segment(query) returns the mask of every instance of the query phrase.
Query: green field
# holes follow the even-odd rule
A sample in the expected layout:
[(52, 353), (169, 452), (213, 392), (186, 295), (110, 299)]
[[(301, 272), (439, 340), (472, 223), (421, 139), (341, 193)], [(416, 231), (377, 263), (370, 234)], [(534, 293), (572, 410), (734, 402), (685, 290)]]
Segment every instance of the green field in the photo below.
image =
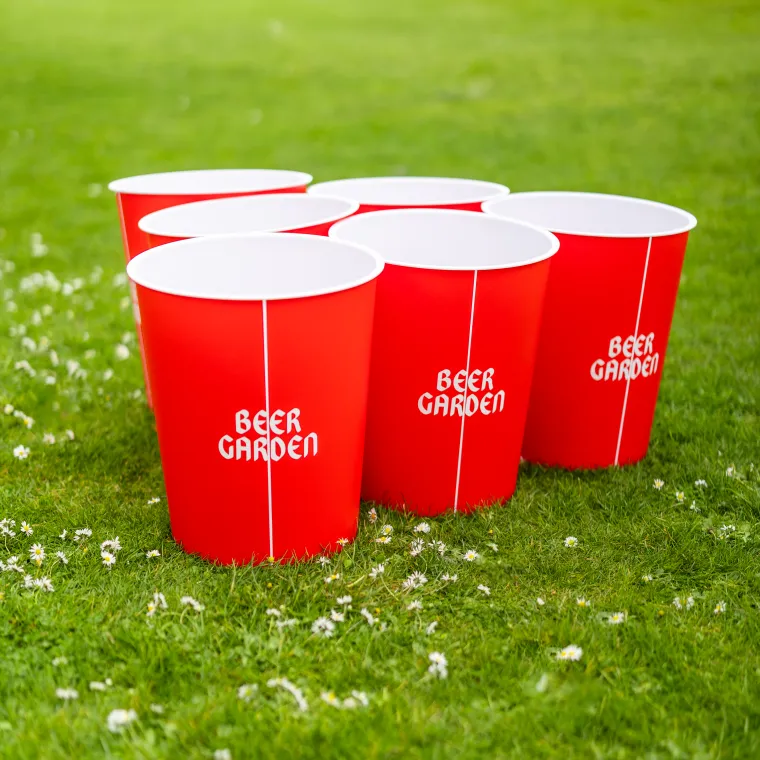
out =
[[(50, 577), (55, 591), (25, 587), (21, 572), (0, 571), (0, 756), (4, 758), (188, 757), (291, 758), (493, 758), (760, 758), (760, 343), (760, 249), (757, 224), (760, 193), (760, 7), (751, 0), (535, 0), (521, 3), (504, 0), (219, 0), (209, 3), (90, 0), (0, 0), (0, 348), (0, 399), (34, 419), (31, 429), (11, 413), (0, 416), (0, 519), (16, 520), (15, 536), (0, 535), (0, 561), (16, 555), (25, 574)], [(431, 520), (429, 538), (447, 543), (447, 554), (408, 555), (417, 519), (382, 512), (374, 525), (362, 509), (359, 537), (329, 565), (221, 569), (184, 554), (172, 541), (152, 416), (145, 406), (127, 291), (115, 203), (105, 186), (112, 178), (162, 170), (236, 166), (298, 168), (321, 178), (402, 173), (480, 177), (521, 189), (570, 189), (632, 194), (682, 206), (700, 219), (689, 245), (649, 456), (641, 465), (606, 472), (570, 473), (524, 466), (513, 500), (473, 516)], [(310, 625), (348, 593), (354, 600), (330, 639), (313, 634)], [(369, 705), (338, 709), (319, 696), (332, 690), (342, 701), (354, 690), (367, 693)], [(118, 536), (122, 546), (112, 570), (101, 565), (100, 542)], [(117, 707), (138, 715), (120, 734), (108, 730), (107, 717)], [(299, 711), (291, 694), (266, 682), (285, 677), (301, 689), (309, 710)], [(431, 651), (446, 654), (448, 678), (427, 673)], [(556, 648), (582, 646), (580, 661), (557, 662)], [(400, 584), (417, 569), (429, 582), (411, 593)], [(39, 569), (28, 560), (31, 544), (42, 543), (47, 556)], [(156, 591), (164, 593), (168, 608), (145, 614)], [(385, 523), (394, 527), (391, 545), (374, 542)], [(248, 702), (237, 695), (243, 684), (259, 686)], [(186, 594), (200, 601), (202, 613), (180, 603)], [(131, 356), (119, 361), (115, 348), (125, 340)], [(625, 612), (625, 621), (613, 626), (605, 613)], [(77, 699), (59, 699), (59, 688), (78, 690)], [(30, 447), (27, 460), (13, 457), (18, 445)], [(73, 541), (80, 528), (91, 528), (91, 538)], [(380, 619), (370, 627), (360, 608)], [(264, 611), (284, 606), (280, 619)], [(382, 562), (385, 575), (368, 576)]]

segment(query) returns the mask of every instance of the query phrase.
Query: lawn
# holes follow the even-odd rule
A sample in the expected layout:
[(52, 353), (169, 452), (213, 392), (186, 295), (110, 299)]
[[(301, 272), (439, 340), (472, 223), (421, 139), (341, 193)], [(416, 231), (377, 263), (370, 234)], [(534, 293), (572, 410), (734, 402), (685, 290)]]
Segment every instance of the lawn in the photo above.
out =
[[(218, 0), (213, 3), (7, 0), (0, 5), (0, 330), (0, 399), (34, 420), (2, 414), (0, 521), (1, 561), (15, 555), (25, 574), (50, 578), (54, 591), (28, 587), (13, 568), (0, 573), (0, 756), (10, 758), (177, 757), (304, 757), (747, 758), (760, 756), (760, 417), (760, 271), (756, 210), (760, 201), (760, 8), (750, 0), (535, 0), (521, 3), (502, 0)], [(363, 506), (358, 539), (328, 564), (219, 568), (184, 554), (172, 541), (152, 416), (145, 406), (114, 200), (104, 187), (110, 179), (155, 170), (236, 166), (298, 168), (320, 179), (391, 173), (474, 176), (522, 189), (582, 189), (642, 196), (682, 206), (700, 219), (689, 244), (649, 455), (640, 465), (600, 472), (561, 472), (523, 465), (515, 498), (474, 515), (428, 520), (429, 534), (415, 532), (419, 519)], [(311, 631), (314, 621), (342, 607), (337, 597), (353, 597), (329, 638)], [(117, 537), (122, 547), (110, 569), (101, 564), (100, 543)], [(135, 710), (136, 719), (111, 732), (107, 720), (112, 709)], [(410, 556), (410, 542), (420, 536), (448, 547)], [(571, 644), (583, 648), (578, 661), (557, 661), (556, 651)], [(432, 652), (444, 653), (448, 669), (428, 671)], [(409, 591), (401, 584), (415, 570), (428, 582)], [(36, 542), (47, 554), (39, 569), (28, 558)], [(387, 524), (394, 530), (389, 545), (375, 542)], [(305, 711), (278, 678), (299, 688)], [(78, 699), (62, 699), (56, 689), (77, 690)], [(26, 460), (12, 455), (20, 444), (31, 449)], [(167, 600), (149, 616), (156, 591)]]

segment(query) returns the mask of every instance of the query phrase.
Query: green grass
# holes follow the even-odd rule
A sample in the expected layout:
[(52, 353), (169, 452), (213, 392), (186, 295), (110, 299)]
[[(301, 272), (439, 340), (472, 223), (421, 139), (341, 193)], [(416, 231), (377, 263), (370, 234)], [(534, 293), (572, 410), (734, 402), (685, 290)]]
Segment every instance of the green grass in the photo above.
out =
[[(67, 567), (46, 559), (41, 571), (53, 579), (54, 593), (25, 590), (17, 573), (0, 573), (0, 756), (10, 758), (207, 757), (226, 746), (234, 757), (745, 758), (760, 756), (760, 530), (758, 390), (760, 386), (760, 277), (757, 212), (760, 195), (760, 10), (750, 0), (605, 0), (506, 2), (499, 0), (281, 0), (219, 0), (213, 3), (24, 0), (0, 3), (0, 257), (8, 263), (0, 285), (19, 310), (0, 309), (0, 394), (36, 420), (30, 431), (11, 415), (0, 417), (0, 517), (31, 521), (35, 535), (1, 539), (0, 558), (27, 554), (34, 540), (71, 556)], [(226, 166), (272, 166), (310, 171), (319, 179), (390, 173), (458, 175), (503, 181), (514, 189), (587, 189), (648, 197), (685, 207), (701, 220), (690, 241), (649, 456), (642, 464), (618, 471), (571, 473), (524, 467), (512, 502), (474, 515), (431, 521), (431, 537), (450, 546), (448, 557), (407, 554), (415, 519), (384, 512), (372, 527), (364, 507), (358, 540), (332, 562), (342, 580), (327, 586), (320, 565), (226, 569), (184, 555), (172, 542), (165, 502), (146, 503), (164, 491), (152, 417), (134, 391), (142, 385), (138, 356), (116, 362), (115, 347), (133, 328), (125, 286), (111, 284), (124, 265), (113, 197), (88, 188), (120, 176), (158, 170)], [(332, 639), (314, 637), (309, 627), (343, 592), (353, 595), (353, 608)], [(21, 278), (46, 269), (61, 281), (86, 280), (74, 294), (21, 290)], [(346, 697), (353, 688), (368, 692), (369, 708), (339, 711), (319, 700), (323, 690)], [(55, 370), (44, 351), (30, 352), (8, 330), (19, 323), (38, 344), (45, 335), (62, 360)], [(122, 736), (108, 732), (105, 719), (113, 708), (134, 708), (140, 717)], [(310, 711), (298, 715), (292, 697), (265, 684), (282, 675), (303, 689)], [(98, 543), (118, 535), (124, 547), (111, 571), (100, 566)], [(429, 651), (447, 655), (450, 675), (443, 681), (426, 675)], [(580, 662), (558, 663), (550, 651), (572, 643), (584, 649)], [(299, 625), (281, 631), (264, 609), (281, 605)], [(400, 588), (403, 578), (419, 568), (430, 582), (411, 595)], [(147, 620), (146, 607), (157, 589), (170, 605)], [(366, 625), (359, 608), (378, 609), (386, 630)], [(49, 254), (32, 258), (31, 233), (43, 234)], [(381, 524), (396, 528), (389, 547), (373, 543)], [(65, 704), (54, 695), (56, 687), (78, 688), (79, 699)], [(81, 526), (93, 529), (86, 550), (69, 538)], [(626, 611), (627, 622), (612, 627), (599, 616), (603, 612)], [(260, 686), (250, 704), (236, 698), (245, 682)], [(67, 377), (67, 360), (81, 361), (87, 378)], [(179, 604), (186, 593), (205, 604), (202, 614)], [(88, 690), (89, 680), (113, 679), (105, 693)], [(671, 605), (676, 595), (696, 600), (688, 612)], [(54, 311), (34, 326), (32, 313), (47, 303)], [(13, 366), (24, 358), (38, 371), (33, 379)], [(32, 448), (25, 462), (11, 456), (19, 443)], [(723, 523), (737, 525), (735, 537), (717, 538)], [(387, 573), (373, 581), (369, 569), (384, 560)], [(471, 547), (482, 556), (471, 564), (460, 557)], [(455, 585), (438, 580), (443, 572), (459, 573)], [(568, 534), (581, 539), (575, 550), (562, 546)], [(406, 611), (411, 598), (423, 601), (423, 611)], [(55, 446), (41, 443), (46, 430), (58, 436)], [(59, 442), (65, 428), (75, 431), (76, 441)]]

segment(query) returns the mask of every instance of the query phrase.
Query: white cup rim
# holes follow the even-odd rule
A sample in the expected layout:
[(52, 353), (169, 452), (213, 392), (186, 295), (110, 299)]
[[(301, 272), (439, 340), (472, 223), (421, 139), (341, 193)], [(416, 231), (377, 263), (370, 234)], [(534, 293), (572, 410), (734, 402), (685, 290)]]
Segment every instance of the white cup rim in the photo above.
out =
[(312, 175), (298, 171), (278, 169), (199, 169), (153, 173), (126, 177), (109, 182), (108, 189), (115, 193), (130, 195), (186, 195), (190, 196), (223, 193), (240, 193), (263, 192), (289, 188), (309, 184), (313, 179)]
[[(548, 229), (554, 233), (587, 237), (616, 238), (649, 238), (670, 236), (690, 231), (697, 225), (697, 219), (693, 214), (674, 206), (651, 200), (621, 195), (574, 191), (529, 191), (513, 193), (503, 198), (492, 199), (482, 204), (483, 213), (497, 218), (525, 220)], [(552, 211), (520, 210), (521, 201), (539, 201), (552, 199), (563, 201), (582, 200), (598, 206), (605, 205), (607, 211), (614, 206), (636, 208), (658, 214), (663, 220), (668, 214), (672, 219), (672, 223), (654, 224), (635, 230), (631, 224), (622, 224), (616, 231), (608, 214), (600, 214), (596, 223), (567, 221), (558, 218), (552, 219)]]
[[(127, 274), (134, 283), (148, 289), (174, 296), (217, 301), (263, 301), (301, 299), (341, 292), (360, 286), (377, 278), (384, 268), (384, 262), (373, 250), (360, 245), (334, 240), (326, 236), (292, 233), (250, 233), (197, 237), (156, 246), (136, 256), (127, 264)], [(265, 279), (277, 265), (281, 268), (279, 275), (283, 285), (266, 290), (266, 286), (243, 287), (243, 281)], [(344, 276), (329, 272), (329, 264), (352, 266), (354, 271)], [(311, 276), (324, 281), (307, 288), (299, 281)], [(308, 255), (299, 261), (297, 256), (303, 251)], [(178, 271), (176, 263), (181, 261), (185, 265)]]
[[(313, 195), (328, 195), (348, 198), (364, 205), (410, 207), (429, 207), (479, 203), (508, 194), (509, 188), (501, 184), (484, 180), (465, 178), (403, 175), (397, 176), (363, 177), (332, 180), (314, 184), (307, 189), (307, 193)], [(393, 197), (393, 186), (405, 187), (407, 192), (413, 184), (421, 188), (439, 189), (440, 196), (429, 195), (430, 201), (421, 196), (418, 202), (411, 202)], [(453, 189), (458, 186), (469, 191), (457, 196)], [(381, 193), (388, 192), (387, 196), (372, 195), (373, 187), (375, 192)]]
[[(531, 265), (549, 258), (558, 251), (561, 242), (547, 229), (518, 220), (508, 220), (475, 212), (449, 209), (394, 209), (359, 214), (337, 222), (328, 233), (330, 238), (365, 246), (376, 251), (387, 264), (410, 268), (447, 271), (479, 271), (508, 269)], [(406, 255), (398, 255), (399, 245), (371, 239), (373, 230), (361, 229), (375, 226), (380, 234), (390, 232), (391, 222), (411, 220), (412, 230), (415, 220), (421, 221), (417, 231), (423, 233), (421, 239), (430, 240), (432, 235), (442, 234), (443, 238), (434, 242), (434, 246), (456, 245), (456, 252), (447, 252), (436, 261), (436, 254), (426, 257), (415, 252), (425, 247), (415, 241)], [(510, 237), (524, 235), (524, 240), (513, 240), (519, 248), (528, 243), (535, 249), (524, 255), (509, 250)], [(505, 247), (495, 253), (484, 251), (479, 261), (476, 241), (480, 237), (481, 248), (501, 244)], [(467, 239), (470, 234), (475, 245), (464, 250), (462, 239)], [(403, 239), (403, 233), (398, 236)]]
[[(304, 193), (274, 193), (205, 200), (174, 206), (151, 213), (141, 218), (138, 224), (139, 229), (149, 234), (166, 237), (187, 238), (224, 234), (244, 234), (262, 232), (281, 232), (319, 226), (340, 220), (356, 212), (360, 205), (347, 199), (328, 196), (310, 196)], [(272, 225), (270, 214), (279, 206), (289, 222)], [(320, 201), (324, 202), (320, 211)]]

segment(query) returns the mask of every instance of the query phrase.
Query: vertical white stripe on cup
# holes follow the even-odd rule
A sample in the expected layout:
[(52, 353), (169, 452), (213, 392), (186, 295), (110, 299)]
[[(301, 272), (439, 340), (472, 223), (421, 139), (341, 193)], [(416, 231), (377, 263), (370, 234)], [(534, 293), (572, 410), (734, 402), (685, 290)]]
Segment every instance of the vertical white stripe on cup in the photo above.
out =
[(464, 431), (466, 415), (466, 405), (469, 375), (475, 304), (476, 297), (477, 275), (477, 270), (473, 271), (473, 282), (471, 306), (466, 363), (465, 369), (466, 373), (462, 405), (462, 420), (461, 424), (457, 468), (454, 504), (454, 511), (456, 512), (458, 508), (460, 480), (462, 459)]
[[(652, 238), (650, 236), (648, 243), (643, 274), (635, 326), (634, 333), (634, 348), (636, 339), (638, 335), (647, 275), (652, 242)], [(630, 363), (627, 377), (618, 435), (614, 464), (619, 465), (619, 458), (628, 400), (631, 379), (630, 374)]]
[(267, 420), (267, 478), (268, 500), (269, 554), (270, 558), (274, 556), (273, 542), (273, 523), (272, 490), (271, 456), (270, 409), (269, 372), (268, 341), (268, 327), (267, 300), (262, 300), (262, 309), (263, 347), (264, 363), (265, 405)]

